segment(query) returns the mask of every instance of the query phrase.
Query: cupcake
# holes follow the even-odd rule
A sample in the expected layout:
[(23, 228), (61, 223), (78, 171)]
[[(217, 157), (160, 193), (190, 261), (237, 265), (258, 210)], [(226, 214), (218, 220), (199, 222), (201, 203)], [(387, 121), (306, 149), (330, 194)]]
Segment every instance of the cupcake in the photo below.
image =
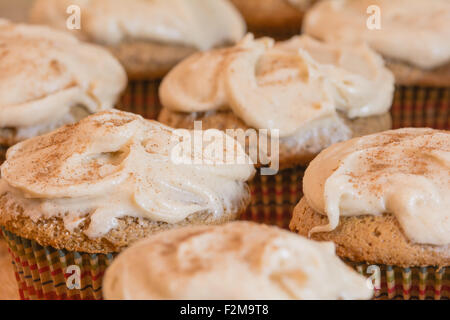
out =
[(306, 11), (316, 0), (234, 0), (230, 0), (240, 11), (244, 17), (248, 26), (250, 32), (258, 36), (270, 36), (280, 40), (287, 39), (300, 33), (303, 17)]
[(246, 28), (243, 19), (234, 7), (226, 0), (207, 1), (199, 0), (158, 0), (154, 1), (138, 0), (93, 0), (89, 1), (71, 0), (37, 0), (31, 11), (30, 18), (33, 23), (47, 24), (60, 29), (66, 29), (67, 8), (72, 5), (77, 5), (81, 10), (81, 28), (74, 31), (83, 39), (107, 46), (118, 57), (125, 67), (131, 79), (139, 79), (160, 78), (178, 62), (194, 52), (237, 42), (243, 37)]
[(306, 171), (304, 179), (304, 197), (295, 209), (290, 226), (291, 230), (320, 241), (333, 241), (336, 245), (338, 255), (363, 272), (377, 270), (382, 274), (376, 296), (383, 298), (450, 298), (449, 284), (450, 246), (450, 171), (450, 132), (421, 128), (406, 128), (370, 135), (334, 145), (320, 153), (311, 163)]
[(96, 46), (82, 43), (68, 34), (47, 28), (22, 24), (16, 24), (0, 19), (0, 88), (0, 157), (4, 157), (7, 148), (20, 141), (48, 132), (66, 124), (74, 123), (92, 113), (113, 108), (126, 84), (126, 74), (117, 60), (105, 50)]
[(386, 59), (386, 65), (394, 73), (398, 87), (394, 107), (394, 127), (415, 126), (413, 127), (428, 126), (440, 129), (450, 129), (448, 111), (450, 95), (450, 2), (443, 0), (430, 1), (421, 0), (340, 0), (319, 2), (309, 11), (304, 20), (303, 31), (307, 34), (325, 41), (352, 43), (356, 41), (364, 41)]
[[(253, 165), (219, 161), (207, 148), (224, 148), (224, 140), (230, 146), (229, 137), (217, 130), (212, 132), (217, 140), (202, 148), (202, 144), (195, 143), (193, 155), (204, 157), (201, 163), (188, 163), (190, 152), (189, 137), (151, 120), (144, 120), (141, 116), (118, 111), (105, 111), (90, 116), (73, 125), (69, 125), (47, 134), (24, 141), (9, 149), (6, 160), (1, 168), (0, 193), (0, 224), (11, 251), (19, 282), (21, 297), (27, 299), (101, 299), (101, 279), (104, 271), (116, 254), (137, 240), (157, 232), (185, 225), (208, 224), (220, 224), (237, 218), (245, 209), (250, 199), (246, 182), (254, 173)], [(65, 285), (74, 266), (82, 276), (78, 287), (73, 288)], [(238, 156), (246, 156), (241, 146), (237, 144), (233, 146)]]
[(332, 243), (318, 243), (277, 228), (246, 222), (236, 222), (220, 226), (206, 226), (186, 227), (157, 234), (139, 242), (122, 253), (118, 257), (107, 271), (104, 281), (104, 294), (106, 299), (149, 300), (202, 300), (206, 299), (223, 300), (330, 299), (369, 299), (373, 292), (366, 283), (366, 279), (353, 271), (336, 257)]
[[(243, 130), (256, 139), (258, 143), (247, 143), (247, 147), (260, 150), (250, 150), (254, 162), (262, 166), (269, 165), (271, 174), (278, 173), (275, 177), (257, 179), (253, 189), (255, 196), (253, 216), (260, 216), (256, 207), (261, 201), (266, 207), (271, 203), (278, 207), (261, 214), (269, 214), (269, 220), (287, 226), (293, 207), (298, 201), (298, 183), (303, 171), (302, 167), (323, 149), (334, 143), (356, 136), (390, 129), (391, 119), (389, 114), (394, 88), (393, 74), (385, 68), (382, 58), (365, 46), (346, 46), (322, 43), (306, 36), (294, 37), (288, 41), (275, 43), (271, 38), (253, 39), (252, 35), (248, 35), (235, 47), (219, 49), (193, 55), (176, 66), (164, 79), (160, 88), (160, 96), (163, 107), (158, 119), (163, 123), (176, 128), (193, 128), (197, 122), (203, 128), (214, 128), (228, 131), (233, 128), (235, 134), (241, 134)], [(269, 212), (278, 211), (276, 220)]]

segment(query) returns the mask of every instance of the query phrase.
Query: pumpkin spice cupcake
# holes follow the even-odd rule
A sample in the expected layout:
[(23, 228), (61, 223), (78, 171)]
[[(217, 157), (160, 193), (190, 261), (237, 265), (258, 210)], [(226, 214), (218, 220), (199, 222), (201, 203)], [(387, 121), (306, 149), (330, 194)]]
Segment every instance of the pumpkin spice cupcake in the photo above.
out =
[(315, 240), (332, 241), (337, 245), (337, 254), (363, 272), (373, 264), (381, 271), (381, 285), (376, 293), (379, 298), (450, 298), (449, 282), (450, 250), (450, 221), (449, 217), (450, 199), (449, 157), (450, 153), (450, 132), (430, 129), (410, 128), (390, 131), (354, 139), (334, 145), (320, 153), (311, 163), (306, 171), (304, 179), (304, 197), (295, 209), (290, 229)]
[[(390, 71), (385, 68), (383, 60), (366, 46), (346, 46), (325, 44), (304, 36), (295, 37), (288, 41), (275, 43), (269, 37), (255, 40), (249, 35), (236, 46), (193, 55), (176, 66), (165, 78), (160, 88), (160, 96), (163, 107), (158, 119), (163, 123), (176, 128), (193, 128), (198, 120), (203, 129), (214, 128), (223, 130), (241, 129), (254, 136), (267, 134), (267, 141), (259, 138), (257, 143), (247, 144), (253, 160), (262, 166), (269, 165), (276, 172), (278, 168), (283, 170), (274, 177), (264, 177), (256, 181), (264, 181), (265, 186), (255, 185), (253, 192), (260, 193), (263, 188), (273, 194), (255, 200), (254, 205), (262, 202), (267, 205), (271, 202), (278, 207), (271, 212), (279, 211), (277, 224), (287, 226), (293, 207), (299, 200), (297, 186), (305, 165), (323, 149), (336, 142), (346, 140), (352, 137), (390, 129), (391, 121), (389, 113), (394, 89), (394, 79)], [(253, 216), (260, 216), (256, 207)], [(279, 197), (273, 198), (275, 190)], [(274, 178), (278, 186), (273, 186)]]
[(237, 7), (244, 17), (248, 26), (250, 32), (258, 36), (269, 36), (281, 40), (287, 39), (295, 35), (300, 34), (303, 17), (306, 11), (316, 0), (234, 0), (230, 1)]
[[(22, 298), (39, 299), (58, 299), (101, 298), (101, 276), (115, 255), (135, 241), (153, 233), (185, 225), (206, 224), (218, 224), (235, 219), (244, 211), (250, 199), (246, 182), (254, 173), (253, 165), (211, 161), (200, 164), (182, 162), (183, 158), (174, 157), (183, 137), (172, 129), (134, 114), (115, 111), (106, 111), (90, 116), (73, 125), (65, 126), (51, 133), (24, 141), (9, 149), (6, 160), (1, 168), (0, 193), (0, 225), (11, 250), (19, 280)], [(68, 269), (72, 265), (79, 267), (82, 274), (88, 274), (77, 289), (71, 290), (65, 285)], [(207, 160), (211, 160), (207, 148), (195, 148), (195, 152)], [(216, 130), (217, 143), (223, 149), (223, 141), (231, 138)], [(248, 159), (240, 146), (236, 145), (236, 153)]]
[(4, 156), (5, 150), (10, 146), (18, 142), (55, 129), (65, 124), (73, 123), (90, 114), (103, 110), (113, 108), (121, 93), (126, 88), (126, 74), (117, 60), (105, 50), (96, 46), (82, 43), (70, 35), (44, 27), (21, 24), (15, 24), (0, 19), (0, 106), (0, 157)]
[(72, 31), (82, 39), (104, 45), (110, 49), (119, 59), (125, 67), (131, 79), (151, 79), (160, 78), (178, 62), (194, 52), (237, 42), (243, 37), (246, 27), (242, 18), (236, 9), (226, 0), (205, 1), (201, 0), (155, 0), (151, 1), (141, 0), (91, 0), (87, 1), (75, 0), (37, 0), (31, 10), (30, 19), (33, 23), (46, 24), (59, 29), (67, 30), (66, 23), (68, 16), (66, 11), (69, 6), (76, 5), (81, 9), (81, 29)]
[(430, 1), (424, 0), (332, 0), (319, 2), (309, 11), (304, 20), (303, 31), (307, 34), (324, 41), (342, 42), (349, 43), (364, 41), (373, 49), (382, 54), (386, 61), (386, 65), (395, 75), (397, 87), (394, 105), (394, 127), (403, 127), (410, 126), (419, 127), (424, 126), (442, 129), (450, 129), (449, 115), (450, 95), (450, 2), (443, 0)]
[(352, 270), (336, 257), (332, 243), (318, 243), (277, 228), (246, 222), (235, 222), (220, 226), (209, 226), (187, 227), (165, 232), (149, 237), (126, 250), (116, 259), (106, 273), (104, 283), (104, 294), (106, 299), (146, 300), (173, 299), (193, 300), (200, 299), (240, 300), (275, 299), (297, 300), (316, 299), (369, 299), (373, 293), (366, 283), (366, 279)]

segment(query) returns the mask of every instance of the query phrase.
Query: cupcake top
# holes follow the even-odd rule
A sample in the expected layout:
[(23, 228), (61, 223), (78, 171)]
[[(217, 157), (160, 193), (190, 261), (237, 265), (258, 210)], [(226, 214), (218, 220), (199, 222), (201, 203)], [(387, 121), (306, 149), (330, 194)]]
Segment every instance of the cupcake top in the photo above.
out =
[[(88, 228), (83, 229), (83, 233), (90, 238), (100, 237), (118, 226), (118, 219), (124, 217), (144, 218), (151, 221), (167, 223), (177, 223), (196, 213), (208, 212), (217, 217), (238, 209), (242, 206), (243, 196), (247, 191), (246, 181), (254, 174), (253, 165), (222, 161), (211, 149), (195, 140), (193, 155), (199, 156), (191, 164), (186, 161), (191, 159), (191, 134), (187, 131), (182, 135), (170, 128), (133, 114), (116, 111), (105, 111), (85, 118), (76, 124), (63, 127), (51, 133), (24, 141), (9, 149), (6, 162), (1, 166), (0, 194), (5, 208), (12, 206), (23, 208), (15, 214), (37, 221), (56, 217), (63, 219), (65, 230), (72, 231), (88, 222)], [(214, 141), (211, 145), (227, 151), (234, 146), (237, 157), (247, 157), (239, 144), (229, 143), (234, 140), (221, 132), (213, 130)]]
[(37, 0), (32, 11), (32, 20), (39, 23), (44, 22), (58, 28), (65, 28), (67, 17), (66, 9), (71, 5), (79, 5), (82, 13), (81, 18), (82, 22), (81, 35), (93, 41), (109, 45), (116, 45), (121, 42), (136, 39), (172, 43), (184, 45), (204, 50), (229, 42), (237, 42), (243, 37), (246, 28), (243, 19), (235, 8), (226, 0), (205, 1), (200, 0), (66, 0)]
[(329, 224), (314, 228), (311, 233), (335, 230), (338, 225), (340, 216), (350, 216), (391, 214), (395, 216), (408, 239), (414, 243), (441, 246), (450, 245), (450, 132), (429, 129), (405, 128), (357, 138), (331, 146), (314, 159), (306, 171), (303, 183), (304, 194), (309, 206), (319, 213), (328, 216)]
[(70, 35), (44, 27), (21, 24), (14, 24), (0, 18), (0, 128), (18, 128), (17, 139), (21, 140), (42, 132), (45, 129), (53, 129), (52, 125), (62, 121), (66, 118), (76, 118), (72, 111), (73, 107), (82, 106), (86, 113), (92, 113), (113, 107), (120, 94), (124, 90), (127, 81), (125, 72), (119, 62), (105, 50), (93, 45), (82, 43)]
[(160, 96), (164, 107), (177, 112), (202, 112), (225, 109), (230, 109), (249, 126), (259, 129), (279, 129), (280, 137), (292, 136), (300, 129), (315, 120), (336, 117), (337, 110), (344, 112), (350, 118), (382, 114), (390, 108), (394, 87), (394, 76), (385, 68), (382, 58), (365, 46), (347, 46), (321, 43), (305, 36), (295, 37), (288, 41), (275, 44), (273, 40), (268, 38), (254, 40), (252, 35), (248, 35), (237, 45), (231, 48), (221, 49), (196, 54), (188, 58), (173, 69), (164, 79), (160, 89)]
[(190, 227), (168, 231), (148, 238), (127, 249), (117, 258), (106, 272), (103, 289), (105, 299), (250, 299), (369, 299), (372, 295), (372, 291), (367, 285), (364, 277), (353, 271), (336, 257), (333, 244), (315, 242), (277, 228), (246, 222), (236, 222), (220, 226)]
[[(450, 2), (445, 0), (333, 0), (331, 1), (321, 1), (309, 11), (304, 21), (304, 31), (308, 34), (323, 40), (337, 40), (346, 42), (365, 41), (375, 50), (389, 58), (406, 62), (424, 69), (434, 68), (446, 64), (450, 61)], [(367, 11), (369, 7), (374, 5), (380, 7), (380, 29), (370, 30), (367, 26), (369, 15)]]

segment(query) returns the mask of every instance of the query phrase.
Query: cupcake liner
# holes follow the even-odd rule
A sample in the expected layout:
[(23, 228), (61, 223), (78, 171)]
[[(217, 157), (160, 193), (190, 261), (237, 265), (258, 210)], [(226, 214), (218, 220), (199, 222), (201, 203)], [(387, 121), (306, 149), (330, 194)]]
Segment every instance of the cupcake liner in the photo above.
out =
[(393, 121), (393, 125), (394, 129), (405, 127), (428, 127), (436, 129), (450, 130), (450, 87), (430, 87), (408, 86), (397, 86), (394, 97), (394, 102), (391, 110)]
[(296, 168), (281, 170), (278, 174), (271, 176), (263, 176), (258, 173), (249, 184), (252, 197), (252, 201), (245, 215), (241, 216), (242, 220), (246, 220), (278, 226), (282, 228), (288, 229), (289, 223), (292, 217), (292, 213), (294, 208), (302, 197), (302, 179), (305, 167), (296, 167)]
[[(380, 272), (380, 279), (379, 286), (374, 288), (374, 300), (450, 300), (450, 267), (417, 267), (405, 268), (396, 266), (384, 265), (378, 265)], [(358, 272), (366, 277), (369, 277), (374, 274), (372, 270), (367, 270), (369, 266), (366, 264), (345, 261)]]
[[(61, 250), (48, 246), (40, 246), (37, 242), (23, 238), (8, 231), (2, 227), (4, 237), (8, 245), (11, 256), (16, 278), (18, 283), (20, 298), (23, 300), (98, 300), (102, 299), (102, 282), (104, 273), (106, 269), (111, 263), (115, 255), (114, 253), (108, 254), (91, 254)], [(73, 279), (79, 276), (79, 287), (69, 288), (69, 285), (78, 284)]]
[(141, 81), (131, 81), (121, 99), (118, 109), (119, 109), (141, 115), (147, 119), (156, 119), (160, 111), (161, 106), (158, 93), (161, 80), (145, 80)]

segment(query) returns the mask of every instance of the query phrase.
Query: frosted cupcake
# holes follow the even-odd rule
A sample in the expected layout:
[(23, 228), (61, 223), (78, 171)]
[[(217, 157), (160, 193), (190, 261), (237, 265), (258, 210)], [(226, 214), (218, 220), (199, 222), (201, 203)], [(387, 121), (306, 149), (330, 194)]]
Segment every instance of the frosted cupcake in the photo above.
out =
[(237, 42), (243, 37), (246, 28), (245, 23), (237, 10), (226, 0), (205, 1), (201, 0), (154, 0), (150, 1), (142, 0), (93, 0), (87, 1), (75, 0), (37, 0), (31, 11), (31, 21), (35, 23), (46, 24), (56, 28), (67, 30), (66, 23), (69, 15), (65, 12), (69, 6), (77, 5), (81, 11), (81, 29), (73, 31), (82, 39), (107, 46), (119, 59), (125, 67), (131, 79), (156, 79), (161, 77), (172, 67), (181, 60), (194, 52)]
[(350, 269), (335, 256), (333, 243), (317, 243), (280, 229), (247, 222), (236, 222), (221, 226), (187, 227), (161, 233), (143, 240), (122, 253), (107, 271), (104, 282), (104, 294), (107, 299), (147, 300), (178, 299), (189, 300), (204, 299), (237, 300), (256, 299), (282, 299), (286, 300), (301, 299), (369, 299), (372, 295), (372, 290), (366, 285), (366, 279)]
[[(385, 68), (382, 58), (366, 46), (342, 46), (322, 43), (308, 37), (295, 37), (288, 41), (275, 43), (269, 37), (255, 40), (249, 35), (235, 47), (195, 54), (182, 62), (166, 76), (160, 88), (160, 96), (163, 107), (158, 120), (173, 127), (194, 128), (194, 121), (200, 121), (203, 128), (255, 130), (268, 133), (270, 141), (279, 140), (278, 147), (259, 145), (258, 156), (254, 161), (266, 165), (271, 161), (271, 166), (283, 169), (297, 168), (298, 174), (285, 174), (287, 185), (280, 183), (280, 188), (290, 194), (299, 195), (299, 190), (290, 191), (292, 183), (297, 184), (304, 166), (319, 152), (333, 143), (349, 139), (356, 136), (385, 130), (391, 127), (389, 111), (393, 97), (394, 79), (390, 71)], [(299, 201), (298, 197), (292, 200), (280, 197), (281, 204), (291, 202), (293, 206)], [(293, 208), (287, 208), (286, 214), (290, 215)], [(261, 154), (267, 154), (269, 159), (262, 159)], [(283, 177), (283, 171), (277, 177)], [(267, 188), (274, 190), (270, 184)]]
[(448, 120), (448, 108), (450, 96), (450, 2), (443, 0), (430, 1), (424, 0), (343, 0), (336, 1), (321, 1), (310, 10), (304, 20), (303, 31), (307, 34), (322, 40), (327, 41), (351, 43), (363, 41), (383, 56), (386, 60), (387, 67), (395, 74), (398, 89), (396, 93), (394, 127), (412, 126), (416, 127), (427, 126), (442, 129), (450, 129), (450, 124)]
[(305, 13), (308, 9), (316, 0), (234, 0), (230, 0), (240, 11), (244, 17), (248, 25), (249, 31), (259, 36), (270, 36), (280, 40), (287, 39), (300, 33), (303, 18)]
[(384, 132), (355, 139), (331, 146), (314, 159), (306, 171), (304, 179), (304, 197), (295, 209), (290, 228), (302, 235), (310, 235), (312, 239), (336, 242), (338, 255), (364, 271), (370, 264), (380, 267), (382, 276), (378, 296), (393, 298), (448, 298), (450, 294), (448, 288), (450, 257), (450, 221), (449, 217), (450, 193), (449, 157), (450, 153), (450, 132), (427, 129), (411, 128)]
[(18, 142), (55, 129), (65, 124), (73, 123), (90, 114), (103, 110), (113, 108), (121, 93), (125, 88), (127, 79), (125, 72), (117, 60), (105, 50), (96, 46), (82, 43), (70, 35), (47, 28), (22, 24), (15, 24), (0, 19), (0, 100), (0, 148), (5, 152), (6, 148)]
[[(255, 173), (251, 164), (239, 164), (219, 163), (208, 157), (207, 148), (194, 150), (211, 164), (189, 164), (172, 157), (172, 153), (180, 144), (180, 137), (172, 129), (133, 114), (115, 111), (107, 111), (90, 116), (74, 125), (66, 126), (53, 132), (17, 144), (8, 151), (7, 159), (1, 168), (0, 193), (0, 222), (14, 258), (27, 263), (15, 264), (18, 274), (22, 275), (20, 285), (22, 297), (31, 299), (100, 298), (101, 278), (104, 270), (116, 254), (135, 241), (153, 233), (184, 225), (207, 224), (218, 224), (235, 219), (245, 210), (250, 198), (246, 181)], [(70, 290), (64, 285), (67, 268), (74, 264), (90, 276), (83, 278), (79, 289)], [(223, 148), (221, 139), (233, 139), (217, 131), (219, 148)], [(48, 270), (43, 274), (37, 273), (33, 267), (37, 262), (40, 270)], [(241, 147), (236, 145), (238, 155), (246, 155)]]

